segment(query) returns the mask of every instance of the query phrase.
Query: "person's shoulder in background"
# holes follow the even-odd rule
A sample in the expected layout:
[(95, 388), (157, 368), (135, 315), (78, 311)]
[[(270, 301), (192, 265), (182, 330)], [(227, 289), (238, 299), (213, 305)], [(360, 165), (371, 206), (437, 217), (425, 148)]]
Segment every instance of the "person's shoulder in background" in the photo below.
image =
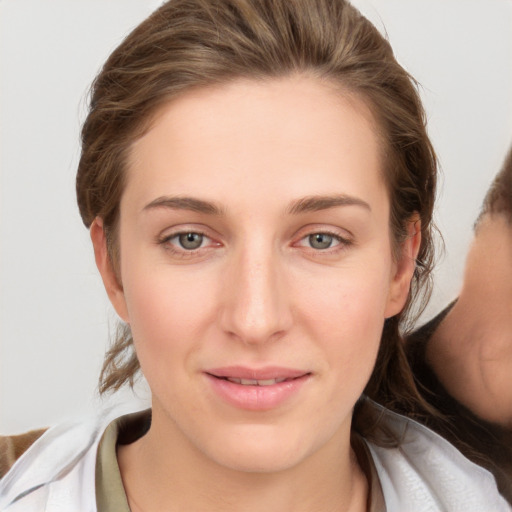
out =
[(47, 429), (37, 429), (18, 435), (4, 436), (0, 436), (0, 478), (2, 478), (9, 470), (16, 461)]
[(441, 414), (439, 418), (432, 417), (425, 422), (428, 427), (444, 437), (461, 451), (469, 459), (487, 469), (494, 475), (501, 493), (512, 505), (512, 430), (477, 416), (467, 407), (455, 399), (445, 388), (433, 369), (429, 364), (426, 353), (429, 341), (456, 302), (452, 302), (434, 318), (408, 336), (406, 340), (405, 351), (419, 391), (423, 398)]
[(474, 225), (474, 236), (465, 259), (463, 282), (457, 299), (429, 322), (408, 336), (405, 349), (419, 392), (428, 403), (441, 413), (426, 417), (424, 422), (451, 442), (470, 459), (488, 469), (494, 474), (501, 492), (512, 504), (512, 218), (512, 146), (485, 196), (480, 213)]

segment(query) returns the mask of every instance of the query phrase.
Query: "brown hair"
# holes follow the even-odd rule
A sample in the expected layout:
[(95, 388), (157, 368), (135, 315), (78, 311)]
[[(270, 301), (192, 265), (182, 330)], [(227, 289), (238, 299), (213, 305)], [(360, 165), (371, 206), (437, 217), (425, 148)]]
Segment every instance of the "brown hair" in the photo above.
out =
[[(268, 78), (285, 76), (294, 73), (308, 73), (336, 84), (342, 89), (356, 94), (368, 104), (379, 126), (384, 144), (384, 170), (391, 203), (390, 223), (395, 244), (399, 245), (407, 236), (406, 225), (416, 212), (421, 220), (422, 240), (408, 304), (402, 313), (386, 321), (377, 363), (366, 390), (370, 397), (390, 407), (398, 405), (409, 410), (421, 409), (421, 403), (403, 350), (400, 332), (411, 318), (410, 307), (414, 296), (423, 291), (423, 305), (430, 289), (430, 273), (433, 259), (432, 214), (435, 193), (437, 168), (436, 158), (425, 129), (425, 117), (415, 82), (397, 62), (389, 44), (373, 25), (345, 0), (173, 0), (163, 5), (131, 33), (109, 58), (93, 84), (89, 113), (82, 130), (82, 152), (77, 175), (78, 204), (85, 225), (89, 227), (96, 216), (102, 218), (114, 267), (120, 256), (116, 253), (116, 229), (124, 183), (124, 169), (129, 148), (147, 129), (155, 112), (163, 103), (192, 88), (222, 83), (239, 78)], [(115, 390), (127, 382), (132, 383), (139, 368), (128, 326), (124, 326), (107, 355), (100, 379), (100, 391)]]
[(475, 225), (477, 228), (482, 217), (488, 214), (495, 215), (503, 215), (512, 224), (512, 146), (505, 159), (505, 161), (501, 169), (494, 179), (490, 187), (487, 192), (482, 205), (481, 211)]

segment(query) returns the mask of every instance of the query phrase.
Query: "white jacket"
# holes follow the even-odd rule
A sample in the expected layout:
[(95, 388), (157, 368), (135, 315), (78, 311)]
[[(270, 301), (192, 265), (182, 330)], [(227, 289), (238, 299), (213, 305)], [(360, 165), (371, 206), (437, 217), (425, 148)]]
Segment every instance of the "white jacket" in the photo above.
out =
[[(497, 490), (494, 478), (489, 472), (469, 461), (444, 439), (421, 425), (405, 417), (386, 411), (384, 420), (388, 429), (404, 440), (398, 448), (384, 448), (368, 443), (380, 480), (388, 512), (510, 512), (512, 509)], [(96, 512), (95, 485), (95, 468), (97, 448), (103, 432), (116, 415), (111, 412), (89, 421), (54, 427), (46, 432), (15, 464), (0, 482), (0, 512)]]

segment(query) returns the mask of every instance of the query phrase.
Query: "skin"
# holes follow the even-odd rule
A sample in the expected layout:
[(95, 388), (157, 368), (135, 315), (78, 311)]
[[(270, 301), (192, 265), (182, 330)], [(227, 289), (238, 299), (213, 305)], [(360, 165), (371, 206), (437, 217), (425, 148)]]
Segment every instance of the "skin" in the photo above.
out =
[[(161, 109), (148, 133), (133, 145), (120, 212), (120, 281), (114, 276), (106, 248), (101, 219), (96, 219), (90, 230), (98, 265), (111, 301), (121, 318), (130, 324), (141, 367), (152, 391), (153, 420), (149, 433), (133, 444), (118, 449), (118, 461), (133, 510), (233, 510), (256, 511), (366, 510), (367, 484), (350, 446), (351, 412), (373, 369), (385, 318), (398, 314), (407, 297), (420, 235), (411, 233), (397, 262), (393, 259), (388, 196), (383, 180), (378, 131), (366, 105), (354, 95), (342, 94), (332, 84), (301, 76), (259, 82), (241, 80), (225, 85), (188, 92)], [(234, 365), (258, 369), (275, 366), (297, 369), (306, 375), (300, 388), (284, 402), (264, 410), (247, 410), (228, 403), (213, 390), (207, 370)], [(203, 233), (199, 249), (190, 252), (180, 245), (179, 233)], [(312, 235), (322, 234), (332, 245), (325, 250), (312, 246)], [(189, 201), (175, 201), (185, 197), (206, 202), (212, 209)]]
[(512, 428), (512, 226), (503, 214), (486, 214), (479, 223), (466, 260), (463, 286), (458, 300), (434, 334), (427, 347), (427, 360), (448, 392), (482, 419)]

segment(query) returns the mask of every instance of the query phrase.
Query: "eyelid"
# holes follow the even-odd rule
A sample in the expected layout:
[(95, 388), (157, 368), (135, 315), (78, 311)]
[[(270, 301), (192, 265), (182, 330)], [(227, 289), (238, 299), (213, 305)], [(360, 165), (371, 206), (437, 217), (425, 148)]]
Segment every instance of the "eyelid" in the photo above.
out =
[(175, 225), (169, 225), (159, 231), (155, 238), (158, 241), (171, 238), (178, 235), (190, 233), (196, 233), (209, 238), (213, 239), (219, 236), (210, 228), (202, 224), (188, 223), (180, 223)]
[[(206, 247), (202, 244), (205, 243), (209, 240), (211, 241), (211, 238), (204, 234), (196, 231), (183, 231), (185, 232), (180, 232), (172, 234), (164, 238), (164, 243), (168, 243), (175, 239), (178, 239), (182, 236), (191, 234), (198, 235), (202, 238), (201, 242), (201, 246), (196, 249), (187, 249), (178, 245), (176, 245), (180, 250), (184, 250), (186, 252), (192, 252)], [(174, 245), (176, 244), (171, 244)]]
[[(192, 256), (204, 251), (225, 245), (217, 239), (221, 237), (211, 233), (211, 229), (200, 225), (188, 225), (184, 224), (166, 228), (158, 234), (155, 241), (157, 245), (161, 245), (170, 251), (183, 256)], [(293, 247), (300, 247), (305, 249), (312, 253), (323, 254), (336, 253), (342, 251), (355, 244), (354, 236), (348, 230), (335, 227), (316, 224), (305, 226), (298, 230), (290, 245)], [(190, 233), (201, 235), (208, 243), (196, 249), (186, 249), (181, 247), (175, 243), (170, 243), (171, 239)], [(324, 234), (333, 237), (337, 242), (334, 246), (323, 249), (318, 249), (307, 245), (307, 242), (303, 243), (309, 237), (316, 234)]]
[[(299, 243), (308, 240), (311, 236), (318, 235), (326, 235), (332, 237), (337, 243), (335, 246), (345, 242), (345, 239), (336, 234), (324, 231), (319, 231), (317, 232), (313, 232), (304, 236), (299, 239)], [(328, 247), (331, 248), (333, 247)]]
[(178, 236), (192, 233), (207, 237), (209, 236), (201, 230), (195, 229), (179, 229), (171, 231), (165, 230), (165, 234), (159, 234), (157, 237), (157, 242), (162, 243)]
[(330, 225), (320, 224), (311, 224), (304, 226), (297, 230), (295, 236), (293, 237), (295, 240), (302, 239), (308, 236), (315, 234), (325, 234), (329, 235), (346, 242), (354, 242), (354, 235), (350, 231), (345, 228)]
[[(298, 231), (297, 235), (294, 239), (294, 241), (291, 246), (303, 248), (313, 255), (326, 255), (340, 253), (356, 243), (355, 242), (353, 235), (349, 232), (340, 228), (328, 227), (324, 225), (311, 225), (303, 228)], [(307, 238), (316, 234), (324, 234), (333, 237), (338, 243), (334, 246), (323, 249), (317, 249), (307, 245)]]
[[(157, 236), (155, 241), (157, 245), (161, 245), (167, 250), (183, 257), (196, 255), (197, 253), (206, 251), (215, 247), (219, 247), (223, 244), (218, 241), (216, 236), (208, 229), (203, 226), (193, 225), (181, 225), (169, 227), (161, 231)], [(181, 247), (177, 244), (169, 242), (173, 239), (182, 235), (190, 234), (191, 233), (198, 234), (208, 241), (207, 245), (203, 245), (195, 249), (186, 249)]]

